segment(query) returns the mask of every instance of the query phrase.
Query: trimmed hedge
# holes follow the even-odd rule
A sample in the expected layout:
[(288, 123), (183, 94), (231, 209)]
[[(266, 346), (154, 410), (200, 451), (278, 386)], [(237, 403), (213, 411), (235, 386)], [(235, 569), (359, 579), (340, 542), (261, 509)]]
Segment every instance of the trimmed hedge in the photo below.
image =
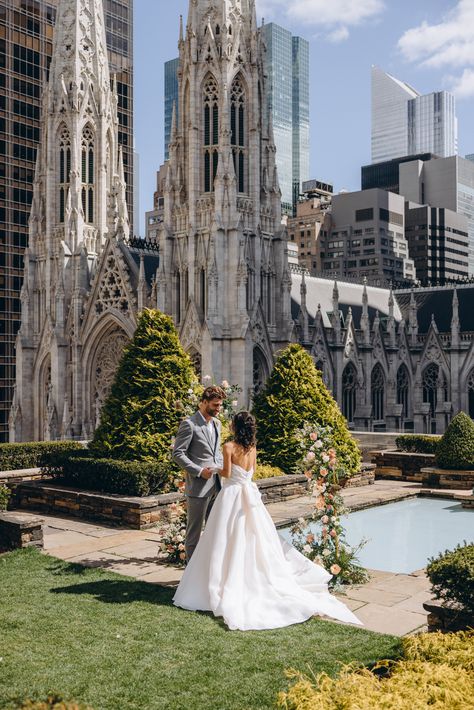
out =
[(454, 550), (445, 552), (435, 558), (431, 558), (427, 567), (427, 575), (432, 584), (432, 590), (436, 598), (441, 600), (448, 606), (472, 615), (474, 624), (474, 544), (463, 543), (465, 545), (458, 545)]
[(286, 692), (279, 694), (277, 706), (286, 710), (327, 710), (339, 708), (346, 710), (369, 710), (408, 708), (412, 710), (422, 710), (426, 708), (471, 710), (474, 693), (474, 632), (462, 632), (457, 634), (424, 634), (402, 640), (404, 656), (400, 661), (382, 660), (374, 668), (377, 673), (364, 668), (344, 666), (336, 678), (332, 678), (325, 673), (309, 677), (295, 671), (287, 672), (288, 677), (296, 679), (295, 684)]
[(436, 453), (436, 462), (439, 467), (444, 469), (459, 470), (469, 470), (474, 469), (474, 422), (465, 412), (460, 412), (453, 418), (441, 440)]
[(332, 442), (340, 464), (346, 469), (347, 478), (360, 471), (361, 461), (361, 454), (357, 444), (349, 432), (346, 421), (339, 409), (336, 402), (327, 388), (309, 353), (299, 345), (293, 344), (286, 348), (280, 355), (262, 392), (255, 397), (254, 411), (257, 421), (257, 434), (259, 457), (262, 462), (282, 468), (288, 473), (297, 473), (302, 451), (295, 432), (309, 422), (332, 429)]
[(106, 493), (135, 496), (141, 497), (170, 491), (170, 469), (162, 464), (138, 461), (125, 461), (110, 459), (96, 459), (86, 455), (62, 455), (51, 456), (48, 464), (43, 467), (43, 472), (52, 476), (67, 486)]
[(258, 480), (276, 477), (280, 477), (286, 475), (280, 468), (267, 465), (263, 464), (257, 464), (253, 479)]
[(441, 436), (429, 435), (405, 434), (396, 438), (396, 445), (398, 450), (411, 453), (430, 454), (435, 454), (437, 450), (439, 443), (441, 440)]
[(9, 471), (41, 467), (43, 465), (44, 457), (50, 454), (60, 452), (69, 452), (85, 449), (81, 443), (72, 441), (41, 441), (43, 442), (14, 443), (0, 444), (0, 471)]

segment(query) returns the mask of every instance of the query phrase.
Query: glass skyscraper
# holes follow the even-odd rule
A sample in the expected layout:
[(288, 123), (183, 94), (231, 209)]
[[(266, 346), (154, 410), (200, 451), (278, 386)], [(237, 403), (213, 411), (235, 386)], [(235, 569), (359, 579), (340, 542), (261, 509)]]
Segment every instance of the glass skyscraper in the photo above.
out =
[(274, 135), (277, 151), (276, 158), (282, 195), (282, 210), (289, 214), (293, 214), (297, 199), (294, 198), (301, 190), (301, 183), (309, 178), (309, 42), (299, 37), (295, 37), (286, 29), (274, 23), (270, 23), (262, 26), (260, 31), (266, 44), (266, 73), (268, 77), (267, 94), (268, 108), (272, 111)]
[[(8, 441), (8, 419), (15, 377), (14, 354), (15, 338), (20, 325), (20, 294), (23, 272), (23, 253), (28, 244), (28, 223), (31, 203), (37, 148), (40, 138), (42, 88), (51, 58), (53, 32), (59, 0), (0, 0), (0, 441)], [(108, 52), (111, 71), (116, 76), (118, 96), (119, 140), (123, 148), (129, 215), (133, 219), (133, 0), (104, 0)]]
[(455, 111), (455, 100), (453, 95), (445, 91), (422, 95), (409, 85), (399, 80), (374, 65), (372, 71), (372, 134), (371, 138), (372, 156), (372, 163), (382, 162), (409, 155), (432, 153), (441, 157), (448, 157), (457, 154), (457, 121)]
[(164, 121), (165, 138), (164, 149), (165, 160), (169, 159), (169, 146), (171, 131), (173, 108), (175, 105), (176, 115), (177, 120), (179, 115), (178, 97), (179, 99), (178, 86), (178, 76), (179, 58), (174, 59), (166, 62), (164, 66), (164, 89), (165, 95), (164, 108), (165, 112)]

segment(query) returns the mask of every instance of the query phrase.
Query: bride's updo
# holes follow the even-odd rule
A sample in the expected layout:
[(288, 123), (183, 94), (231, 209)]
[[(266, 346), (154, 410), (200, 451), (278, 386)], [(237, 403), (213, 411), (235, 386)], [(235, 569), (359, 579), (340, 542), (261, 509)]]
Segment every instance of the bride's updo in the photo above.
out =
[(246, 452), (256, 445), (256, 421), (252, 414), (247, 411), (241, 411), (235, 415), (232, 421), (232, 428), (234, 435), (234, 442), (242, 447)]

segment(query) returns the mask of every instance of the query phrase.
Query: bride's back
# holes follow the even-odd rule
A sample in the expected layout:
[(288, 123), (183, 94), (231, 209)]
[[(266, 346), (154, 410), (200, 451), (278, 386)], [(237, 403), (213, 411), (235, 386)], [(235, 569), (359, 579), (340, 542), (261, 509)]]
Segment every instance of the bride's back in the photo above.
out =
[(241, 445), (234, 442), (228, 442), (232, 445), (231, 454), (231, 462), (247, 471), (251, 469), (255, 469), (256, 461), (256, 447), (254, 446), (247, 450)]

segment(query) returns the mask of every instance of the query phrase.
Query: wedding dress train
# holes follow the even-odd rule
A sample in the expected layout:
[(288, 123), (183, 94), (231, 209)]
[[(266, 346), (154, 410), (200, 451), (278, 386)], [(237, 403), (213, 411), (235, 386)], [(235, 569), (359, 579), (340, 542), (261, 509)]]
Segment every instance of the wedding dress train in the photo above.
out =
[(327, 583), (332, 578), (328, 572), (305, 557), (279, 536), (274, 524), (261, 499), (260, 493), (252, 478), (253, 473), (233, 463), (230, 478), (222, 480), (222, 489), (217, 497), (198, 545), (184, 573), (173, 600), (175, 605), (188, 610), (212, 611), (215, 616), (222, 617), (231, 630), (258, 630), (278, 628), (305, 621), (314, 615), (323, 615), (354, 624), (361, 623), (345, 605), (328, 592)]

